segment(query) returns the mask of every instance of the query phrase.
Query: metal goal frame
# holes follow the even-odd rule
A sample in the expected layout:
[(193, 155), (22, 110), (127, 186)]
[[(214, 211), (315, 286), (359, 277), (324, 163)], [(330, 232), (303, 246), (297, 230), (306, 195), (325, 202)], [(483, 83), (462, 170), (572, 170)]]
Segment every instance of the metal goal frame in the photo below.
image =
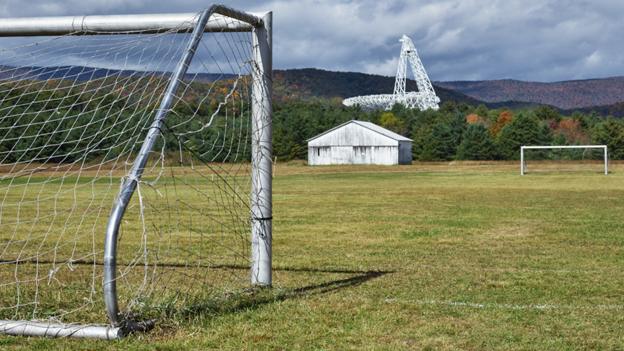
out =
[(524, 151), (527, 150), (554, 149), (602, 149), (604, 157), (604, 174), (608, 175), (608, 145), (570, 145), (548, 146), (544, 146), (534, 145), (532, 146), (521, 146), (520, 153), (520, 175), (524, 175), (527, 171), (526, 163), (524, 155)]
[[(125, 32), (136, 34), (149, 34), (174, 31), (188, 33), (192, 30), (191, 39), (171, 76), (165, 93), (148, 132), (116, 199), (109, 218), (104, 239), (103, 271), (104, 275), (102, 291), (109, 325), (86, 325), (31, 321), (0, 320), (0, 334), (30, 336), (117, 339), (135, 331), (144, 331), (153, 327), (154, 321), (141, 322), (124, 320), (119, 308), (116, 282), (117, 278), (117, 246), (119, 229), (126, 209), (135, 191), (171, 106), (180, 81), (187, 72), (204, 32), (251, 32), (252, 36), (251, 147), (252, 152), (250, 213), (251, 229), (251, 284), (257, 286), (272, 286), (272, 71), (272, 12), (253, 14), (233, 9), (223, 5), (213, 5), (199, 13), (130, 15), (22, 18), (4, 19), (0, 20), (0, 37), (52, 36), (71, 35), (104, 35)], [(227, 18), (228, 21), (208, 21), (220, 17)]]

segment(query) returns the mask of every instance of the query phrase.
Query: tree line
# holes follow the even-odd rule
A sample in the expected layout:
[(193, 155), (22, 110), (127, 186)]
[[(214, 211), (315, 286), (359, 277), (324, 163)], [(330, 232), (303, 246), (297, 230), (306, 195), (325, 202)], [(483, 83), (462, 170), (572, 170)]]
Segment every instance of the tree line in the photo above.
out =
[[(579, 112), (567, 115), (549, 107), (518, 109), (493, 109), (448, 101), (437, 111), (421, 111), (396, 105), (391, 111), (365, 111), (357, 107), (344, 107), (339, 99), (275, 101), (273, 127), (274, 154), (281, 160), (306, 159), (308, 139), (349, 120), (369, 121), (413, 139), (413, 159), (421, 161), (476, 160), (510, 160), (518, 158), (520, 145), (558, 145), (607, 144), (612, 159), (624, 159), (624, 122), (620, 119)], [(149, 128), (159, 99), (141, 99), (153, 90), (156, 96), (163, 85), (160, 80), (147, 77), (126, 84), (123, 89), (102, 89), (103, 82), (91, 82), (83, 87), (51, 81), (26, 84), (6, 84), (0, 104), (0, 163), (46, 162), (67, 163), (79, 161), (105, 161), (136, 152)], [(225, 100), (232, 82), (224, 81), (212, 87), (211, 100), (205, 100), (207, 86), (194, 84), (175, 105), (167, 118), (156, 147), (172, 155), (187, 152), (208, 162), (238, 162), (251, 160), (249, 106), (243, 103), (246, 96), (232, 95)], [(558, 153), (535, 152), (528, 157), (558, 157), (576, 159), (595, 157), (582, 149)]]
[[(488, 109), (485, 105), (475, 106), (445, 102), (438, 111), (407, 109), (398, 104), (391, 111), (364, 111), (357, 107), (346, 107), (339, 105), (337, 101), (320, 100), (311, 102), (293, 102), (275, 105), (274, 122), (274, 152), (280, 160), (307, 159), (307, 140), (312, 137), (340, 124), (353, 119), (369, 121), (413, 139), (413, 160), (424, 161), (476, 160), (518, 160), (520, 145), (569, 145), (602, 144), (608, 145), (611, 159), (624, 159), (624, 121), (611, 117), (603, 117), (593, 113), (576, 112), (569, 115), (563, 115), (555, 109), (545, 106), (517, 110), (501, 109)], [(537, 151), (530, 153), (527, 157), (568, 159), (599, 158), (600, 154), (581, 149), (554, 151)]]

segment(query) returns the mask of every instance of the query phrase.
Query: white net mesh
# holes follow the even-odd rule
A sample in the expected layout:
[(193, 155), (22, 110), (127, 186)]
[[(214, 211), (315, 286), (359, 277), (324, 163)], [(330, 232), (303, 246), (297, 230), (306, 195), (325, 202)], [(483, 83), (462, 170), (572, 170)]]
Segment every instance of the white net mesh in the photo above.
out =
[[(27, 319), (90, 323), (106, 322), (102, 298), (104, 234), (112, 205), (152, 122), (169, 81), (191, 38), (190, 32), (177, 33), (178, 29), (157, 34), (125, 33), (106, 35), (0, 39), (0, 251), (0, 319)], [(198, 301), (205, 303), (248, 286), (249, 245), (250, 137), (251, 33), (205, 33), (187, 74), (183, 78), (143, 177), (123, 219), (119, 238), (117, 283), (122, 311), (134, 318), (141, 319), (179, 313), (197, 308)]]

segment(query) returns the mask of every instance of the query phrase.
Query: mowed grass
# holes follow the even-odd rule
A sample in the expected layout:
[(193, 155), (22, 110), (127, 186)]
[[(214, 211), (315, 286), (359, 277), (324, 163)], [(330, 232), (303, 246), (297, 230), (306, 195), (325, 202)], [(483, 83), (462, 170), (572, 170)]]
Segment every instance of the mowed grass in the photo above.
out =
[(519, 177), (517, 163), (436, 163), (394, 167), (310, 167), (297, 163), (276, 166), (274, 185), (274, 290), (226, 298), (217, 305), (197, 310), (194, 314), (162, 321), (156, 330), (114, 342), (0, 337), (0, 349), (186, 350), (222, 349), (227, 350), (410, 350), (415, 349), (448, 350), (527, 350), (624, 349), (624, 165), (612, 164), (610, 176), (600, 175), (600, 165), (564, 165), (570, 172), (558, 172), (553, 164), (532, 165), (532, 173)]

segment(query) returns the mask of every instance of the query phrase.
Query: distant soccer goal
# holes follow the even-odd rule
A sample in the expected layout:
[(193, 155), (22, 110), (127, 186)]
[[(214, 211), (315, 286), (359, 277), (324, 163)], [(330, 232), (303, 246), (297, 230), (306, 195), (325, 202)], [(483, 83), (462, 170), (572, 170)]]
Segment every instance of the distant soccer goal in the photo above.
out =
[[(520, 153), (520, 174), (523, 175), (528, 172), (527, 163), (526, 151), (532, 150), (536, 150), (541, 154), (533, 159), (542, 159), (553, 158), (553, 155), (549, 155), (545, 154), (546, 150), (552, 150), (567, 151), (571, 150), (580, 151), (573, 154), (566, 155), (571, 162), (578, 162), (579, 160), (598, 161), (602, 162), (604, 174), (608, 175), (608, 149), (607, 145), (564, 145), (560, 146), (521, 146)], [(592, 151), (599, 151), (598, 155)], [(562, 158), (559, 156), (555, 155), (554, 157)]]
[(158, 319), (193, 309), (256, 285), (271, 286), (272, 160), (271, 84), (272, 80), (271, 13), (256, 15), (217, 5), (196, 14), (57, 17), (0, 20), (0, 332), (15, 335), (86, 337), (112, 339), (150, 328)]

